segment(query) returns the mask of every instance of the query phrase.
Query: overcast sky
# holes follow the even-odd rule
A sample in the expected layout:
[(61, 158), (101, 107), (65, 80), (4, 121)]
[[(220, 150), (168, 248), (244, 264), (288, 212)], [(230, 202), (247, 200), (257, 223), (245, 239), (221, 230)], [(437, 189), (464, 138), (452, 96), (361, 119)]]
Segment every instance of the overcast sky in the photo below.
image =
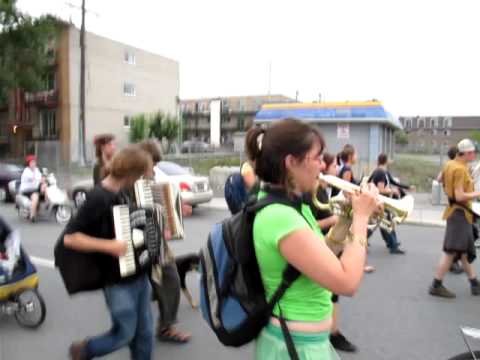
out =
[[(297, 90), (301, 101), (317, 100), (320, 92), (323, 101), (335, 101), (379, 99), (393, 115), (480, 115), (480, 98), (478, 89), (480, 85), (480, 6), (477, 0), (444, 1), (440, 0), (297, 0), (293, 1), (271, 0), (165, 0), (161, 1), (143, 0), (86, 0), (87, 8), (96, 12), (87, 15), (87, 30), (174, 59), (180, 62), (180, 98), (267, 94), (269, 89), (269, 69), (271, 64), (271, 93), (294, 97)], [(80, 11), (66, 6), (67, 1), (79, 5), (81, 0), (18, 0), (19, 7), (33, 15), (49, 12), (80, 25)]]

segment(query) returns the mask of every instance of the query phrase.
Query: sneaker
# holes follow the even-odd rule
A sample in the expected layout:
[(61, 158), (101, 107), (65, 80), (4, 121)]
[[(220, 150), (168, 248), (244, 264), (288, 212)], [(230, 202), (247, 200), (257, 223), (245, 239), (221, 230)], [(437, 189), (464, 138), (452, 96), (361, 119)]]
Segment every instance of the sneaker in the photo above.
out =
[(390, 254), (399, 255), (404, 255), (405, 253), (405, 251), (399, 248), (395, 248), (397, 249), (392, 249), (390, 250)]
[(456, 297), (455, 293), (452, 292), (447, 289), (442, 285), (438, 287), (435, 287), (431, 286), (429, 290), (429, 293), (433, 296), (435, 296), (447, 298), (454, 298)]
[(480, 294), (480, 284), (475, 284), (477, 285), (471, 285), (471, 294), (474, 296), (479, 296)]
[(342, 333), (338, 332), (338, 333), (330, 335), (330, 341), (333, 347), (338, 350), (348, 352), (355, 352), (357, 351), (357, 347), (346, 339), (346, 338)]
[(87, 340), (82, 340), (84, 341), (80, 341), (72, 343), (69, 349), (70, 358), (73, 360), (85, 360), (87, 359), (86, 350)]

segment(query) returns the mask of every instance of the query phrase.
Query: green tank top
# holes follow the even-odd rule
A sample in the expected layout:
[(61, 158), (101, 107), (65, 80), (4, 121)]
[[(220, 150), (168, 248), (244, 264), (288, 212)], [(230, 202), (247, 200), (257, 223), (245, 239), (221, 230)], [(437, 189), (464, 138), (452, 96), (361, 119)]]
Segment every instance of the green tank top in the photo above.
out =
[[(279, 241), (294, 231), (305, 228), (311, 228), (318, 236), (320, 242), (325, 240), (308, 204), (302, 204), (302, 216), (295, 208), (281, 204), (272, 204), (259, 211), (255, 218), (253, 228), (254, 246), (259, 267), (268, 300), (272, 297), (281, 282), (283, 272), (288, 263), (279, 251)], [(316, 283), (304, 275), (300, 276), (286, 292), (280, 301), (280, 305), (284, 317), (288, 320), (316, 322), (331, 317), (332, 309), (331, 292)], [(273, 315), (280, 316), (278, 304), (274, 309)], [(265, 193), (260, 191), (259, 197), (265, 197)]]

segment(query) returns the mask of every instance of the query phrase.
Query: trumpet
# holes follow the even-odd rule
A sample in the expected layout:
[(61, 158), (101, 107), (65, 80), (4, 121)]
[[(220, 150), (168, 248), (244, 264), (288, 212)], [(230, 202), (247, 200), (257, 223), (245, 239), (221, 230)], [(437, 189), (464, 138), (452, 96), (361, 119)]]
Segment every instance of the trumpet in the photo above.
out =
[[(369, 222), (369, 228), (373, 229), (379, 226), (390, 232), (393, 230), (395, 225), (403, 222), (411, 213), (414, 207), (414, 198), (410, 195), (405, 196), (401, 199), (395, 199), (382, 195), (378, 195), (380, 200), (383, 205), (383, 211), (372, 215)], [(336, 196), (331, 198), (329, 202), (325, 204), (320, 202), (317, 197), (318, 185), (315, 191), (312, 195), (312, 202), (314, 206), (321, 210), (328, 210), (337, 215), (350, 218), (352, 210), (350, 204), (342, 192), (351, 193), (359, 191), (362, 187), (331, 175), (319, 174), (318, 180), (326, 183), (343, 191)]]

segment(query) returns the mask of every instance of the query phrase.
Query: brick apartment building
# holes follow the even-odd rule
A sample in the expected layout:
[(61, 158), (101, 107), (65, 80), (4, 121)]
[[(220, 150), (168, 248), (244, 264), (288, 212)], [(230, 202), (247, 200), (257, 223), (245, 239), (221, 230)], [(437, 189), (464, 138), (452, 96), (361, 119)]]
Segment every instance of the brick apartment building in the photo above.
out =
[(480, 117), (470, 116), (429, 116), (423, 117), (418, 116), (414, 117), (400, 117), (399, 119), (403, 126), (408, 138), (408, 144), (400, 148), (404, 151), (431, 153), (439, 153), (441, 149), (453, 144), (464, 138), (470, 137), (473, 131), (480, 131)]
[(234, 133), (246, 131), (252, 125), (256, 113), (261, 109), (262, 105), (270, 103), (286, 103), (295, 102), (294, 99), (281, 95), (261, 95), (257, 96), (239, 96), (182, 100), (180, 104), (183, 121), (183, 140), (199, 140), (209, 142), (210, 138), (210, 102), (213, 100), (221, 100), (221, 144), (232, 148), (233, 144)]

